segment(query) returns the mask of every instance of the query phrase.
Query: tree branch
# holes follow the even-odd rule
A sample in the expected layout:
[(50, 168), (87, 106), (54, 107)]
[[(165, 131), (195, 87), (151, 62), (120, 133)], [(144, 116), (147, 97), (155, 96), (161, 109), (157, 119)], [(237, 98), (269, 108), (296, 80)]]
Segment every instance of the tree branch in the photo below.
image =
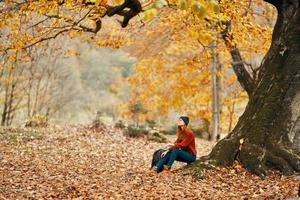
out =
[(27, 29), (29, 29), (39, 25), (40, 24), (44, 23), (45, 21), (49, 19), (49, 17), (46, 18), (28, 27)]
[(230, 34), (231, 21), (226, 21), (221, 23), (227, 27), (221, 32), (221, 35), (224, 41), (226, 46), (230, 53), (233, 61), (232, 64), (233, 69), (237, 77), (239, 82), (243, 88), (247, 93), (249, 97), (251, 96), (256, 86), (255, 78), (254, 80), (246, 69), (246, 67), (240, 53), (239, 49), (233, 44), (230, 42), (233, 40), (233, 36), (231, 35)]
[(245, 65), (241, 56), (238, 48), (233, 48), (230, 52), (231, 55), (233, 60), (232, 65), (234, 71), (237, 77), (239, 82), (243, 88), (248, 94), (249, 98), (251, 96), (253, 92), (256, 87), (256, 83), (255, 82), (252, 78), (248, 72), (245, 67)]
[(56, 38), (57, 36), (61, 34), (70, 30), (71, 29), (64, 29), (60, 31), (55, 34), (55, 35), (43, 38), (40, 38), (42, 39), (36, 41), (36, 42), (30, 44), (23, 47), (23, 49), (26, 49), (31, 47), (41, 42), (52, 39)]
[[(72, 29), (76, 26), (88, 16), (93, 9), (92, 7), (83, 17), (76, 22), (73, 22), (72, 26), (68, 28), (66, 28), (62, 30), (57, 32), (55, 35), (47, 37), (42, 38), (31, 44), (27, 45), (22, 49), (26, 49), (35, 45), (41, 42), (52, 39), (56, 38), (57, 36)], [(61, 17), (54, 15), (56, 16), (49, 16), (47, 17), (52, 17), (59, 18)], [(71, 19), (70, 21), (72, 21)]]

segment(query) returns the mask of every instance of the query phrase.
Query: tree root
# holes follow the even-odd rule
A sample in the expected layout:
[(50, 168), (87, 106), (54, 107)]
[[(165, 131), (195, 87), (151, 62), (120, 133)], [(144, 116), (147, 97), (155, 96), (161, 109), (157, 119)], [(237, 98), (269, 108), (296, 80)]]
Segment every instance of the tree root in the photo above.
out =
[(291, 148), (287, 147), (280, 145), (282, 146), (276, 147), (274, 146), (272, 149), (272, 151), (276, 156), (281, 157), (292, 167), (294, 171), (299, 172), (300, 170), (300, 156)]
[(194, 162), (183, 167), (183, 168), (176, 170), (183, 175), (192, 175), (195, 179), (200, 180), (205, 178), (205, 175), (202, 173), (203, 169), (211, 169), (215, 168), (215, 166), (205, 161), (201, 160), (198, 160)]
[(280, 171), (283, 172), (284, 175), (290, 175), (294, 173), (294, 171), (290, 166), (283, 158), (276, 156), (273, 154), (269, 152), (266, 158), (267, 158), (266, 162), (272, 167), (273, 166)]
[(194, 165), (200, 165), (199, 163), (207, 163), (217, 166), (228, 166), (232, 164), (236, 160), (240, 162), (247, 170), (263, 178), (266, 176), (268, 171), (272, 169), (278, 170), (287, 176), (300, 172), (300, 156), (291, 148), (281, 145), (274, 146), (269, 144), (265, 145), (260, 145), (249, 143), (248, 141), (240, 145), (239, 144), (236, 139), (228, 139), (230, 138), (220, 141), (209, 155), (201, 158), (199, 162)]
[(268, 170), (274, 168), (282, 172), (286, 176), (294, 174), (300, 171), (300, 157), (292, 151), (291, 147), (289, 149), (283, 146), (267, 146), (263, 148), (257, 145), (253, 144), (245, 143), (240, 151), (238, 159), (244, 167), (263, 178), (266, 175)]
[(232, 165), (235, 160), (237, 155), (239, 151), (239, 140), (235, 138), (224, 138), (223, 140), (219, 141), (213, 149), (211, 153), (207, 156), (201, 157), (200, 160), (205, 161), (206, 161), (211, 164), (219, 166), (228, 166)]
[(266, 150), (257, 146), (258, 145), (253, 145), (248, 143), (244, 143), (237, 157), (238, 161), (247, 169), (251, 172), (261, 177), (262, 178), (264, 178), (266, 175), (267, 168), (265, 164), (265, 158)]

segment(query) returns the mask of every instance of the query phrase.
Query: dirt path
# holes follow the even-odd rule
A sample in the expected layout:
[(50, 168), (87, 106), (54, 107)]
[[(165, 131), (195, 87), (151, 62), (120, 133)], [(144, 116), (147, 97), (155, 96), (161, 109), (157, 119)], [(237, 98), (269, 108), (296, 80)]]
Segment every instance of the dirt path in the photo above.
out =
[[(155, 174), (149, 170), (152, 154), (157, 149), (165, 144), (150, 142), (142, 138), (136, 139), (126, 137), (119, 131), (112, 129), (99, 133), (93, 132), (80, 126), (67, 126), (63, 127), (53, 127), (45, 129), (36, 129), (12, 130), (8, 133), (0, 132), (0, 199), (123, 199), (282, 199), (296, 195), (299, 182), (274, 173), (265, 180), (259, 178), (250, 174), (238, 166), (234, 168), (210, 170), (205, 173), (206, 179), (198, 181), (189, 176), (185, 176), (175, 173), (165, 173)], [(197, 139), (198, 156), (207, 154), (212, 147), (213, 143)], [(175, 163), (174, 169), (181, 167), (181, 163)], [(168, 137), (172, 141), (174, 137)]]

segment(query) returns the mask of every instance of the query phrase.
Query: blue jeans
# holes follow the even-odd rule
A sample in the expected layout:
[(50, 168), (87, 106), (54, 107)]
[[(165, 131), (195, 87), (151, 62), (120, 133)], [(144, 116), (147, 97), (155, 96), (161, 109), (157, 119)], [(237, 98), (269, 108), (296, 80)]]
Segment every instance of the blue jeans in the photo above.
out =
[(162, 158), (159, 161), (156, 165), (157, 169), (158, 172), (162, 171), (163, 167), (165, 164), (170, 168), (171, 168), (175, 160), (182, 162), (191, 163), (195, 161), (196, 160), (196, 156), (195, 156), (190, 153), (186, 151), (175, 148), (173, 148), (171, 152), (169, 152)]

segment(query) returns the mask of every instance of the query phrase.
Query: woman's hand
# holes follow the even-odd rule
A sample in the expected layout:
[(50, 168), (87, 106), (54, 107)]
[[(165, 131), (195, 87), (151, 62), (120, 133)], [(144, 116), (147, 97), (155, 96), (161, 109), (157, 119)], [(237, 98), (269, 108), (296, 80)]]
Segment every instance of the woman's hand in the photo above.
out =
[(164, 149), (168, 149), (175, 144), (168, 143), (168, 144), (164, 146)]

